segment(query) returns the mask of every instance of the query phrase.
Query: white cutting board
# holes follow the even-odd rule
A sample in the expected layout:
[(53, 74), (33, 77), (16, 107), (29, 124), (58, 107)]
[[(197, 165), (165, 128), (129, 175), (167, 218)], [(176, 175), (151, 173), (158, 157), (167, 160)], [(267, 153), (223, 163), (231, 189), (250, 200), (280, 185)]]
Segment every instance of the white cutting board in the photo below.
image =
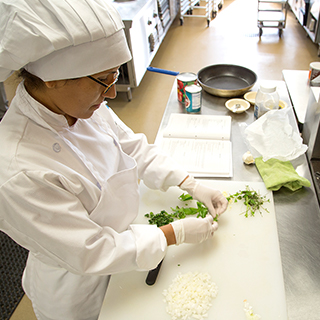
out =
[[(213, 238), (197, 245), (185, 244), (169, 247), (156, 282), (153, 286), (149, 286), (144, 282), (148, 272), (130, 272), (112, 276), (100, 315), (99, 320), (122, 320), (126, 319), (135, 320), (147, 319), (158, 320), (170, 320), (171, 316), (166, 313), (166, 305), (163, 299), (163, 290), (168, 289), (172, 281), (178, 273), (197, 272), (208, 272), (218, 287), (218, 293), (208, 314), (208, 319), (219, 320), (247, 320), (242, 306), (245, 299), (253, 307), (253, 311), (261, 316), (261, 320), (287, 320), (286, 304), (278, 237), (272, 193), (266, 189), (263, 182), (245, 182), (202, 180), (207, 185), (232, 194), (240, 190), (244, 190), (247, 185), (269, 198), (271, 202), (264, 205), (270, 211), (262, 216), (258, 213), (253, 217), (246, 218), (240, 213), (245, 210), (245, 206), (241, 203), (232, 204), (219, 219), (219, 228)], [(171, 188), (166, 192), (150, 190), (142, 183), (141, 188), (140, 215), (135, 222), (140, 223), (148, 223), (143, 214), (151, 211), (157, 213), (164, 209), (169, 210), (182, 202), (177, 198), (183, 193), (179, 188)]]

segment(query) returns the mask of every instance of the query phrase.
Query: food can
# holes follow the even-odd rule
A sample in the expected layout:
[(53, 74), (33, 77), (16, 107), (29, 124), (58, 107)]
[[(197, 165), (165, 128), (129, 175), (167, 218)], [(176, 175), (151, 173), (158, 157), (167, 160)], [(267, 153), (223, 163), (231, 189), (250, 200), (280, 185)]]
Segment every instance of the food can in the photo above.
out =
[(308, 84), (311, 86), (320, 87), (320, 62), (313, 62), (311, 63), (310, 63), (308, 80)]
[(185, 72), (187, 73), (180, 73), (177, 77), (177, 89), (178, 101), (184, 104), (185, 100), (185, 87), (197, 83), (197, 75), (193, 73), (189, 73)]
[(195, 113), (200, 112), (202, 104), (202, 88), (198, 85), (193, 84), (185, 87), (185, 94), (186, 92), (185, 101), (185, 107), (187, 112), (190, 113)]

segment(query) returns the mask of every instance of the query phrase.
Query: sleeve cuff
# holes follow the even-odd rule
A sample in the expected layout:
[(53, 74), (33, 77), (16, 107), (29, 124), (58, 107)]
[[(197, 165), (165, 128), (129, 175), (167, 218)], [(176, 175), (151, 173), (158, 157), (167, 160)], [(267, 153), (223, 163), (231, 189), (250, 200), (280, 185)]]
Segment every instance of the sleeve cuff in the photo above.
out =
[(129, 226), (134, 235), (136, 244), (136, 251), (137, 249), (136, 257), (136, 262), (140, 271), (145, 271), (150, 270), (155, 268), (158, 264), (164, 257), (166, 253), (167, 249), (167, 241), (163, 232), (158, 228), (154, 225), (136, 225), (134, 224)]

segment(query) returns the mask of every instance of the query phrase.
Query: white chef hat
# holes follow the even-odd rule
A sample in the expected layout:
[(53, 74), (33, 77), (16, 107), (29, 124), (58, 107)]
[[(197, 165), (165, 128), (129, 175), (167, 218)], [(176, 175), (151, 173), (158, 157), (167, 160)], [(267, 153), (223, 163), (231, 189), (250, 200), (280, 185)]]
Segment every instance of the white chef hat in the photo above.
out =
[(15, 71), (23, 67), (28, 71), (45, 81), (75, 78), (97, 73), (120, 65), (130, 60), (131, 56), (126, 40), (120, 15), (107, 0), (43, 0), (39, 1), (29, 0), (0, 0), (0, 81), (4, 81)]

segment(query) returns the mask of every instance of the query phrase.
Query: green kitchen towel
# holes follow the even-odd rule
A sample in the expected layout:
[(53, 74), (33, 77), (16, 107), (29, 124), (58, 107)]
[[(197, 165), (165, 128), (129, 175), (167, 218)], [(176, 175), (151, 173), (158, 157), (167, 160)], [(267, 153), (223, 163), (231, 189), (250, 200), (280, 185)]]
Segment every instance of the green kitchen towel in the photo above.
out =
[(261, 157), (255, 159), (255, 163), (258, 170), (265, 184), (267, 189), (274, 191), (278, 191), (281, 187), (285, 187), (293, 191), (297, 190), (303, 187), (303, 186), (308, 187), (311, 185), (309, 180), (303, 177), (299, 176), (292, 165), (290, 161), (282, 161), (272, 158), (264, 162)]

